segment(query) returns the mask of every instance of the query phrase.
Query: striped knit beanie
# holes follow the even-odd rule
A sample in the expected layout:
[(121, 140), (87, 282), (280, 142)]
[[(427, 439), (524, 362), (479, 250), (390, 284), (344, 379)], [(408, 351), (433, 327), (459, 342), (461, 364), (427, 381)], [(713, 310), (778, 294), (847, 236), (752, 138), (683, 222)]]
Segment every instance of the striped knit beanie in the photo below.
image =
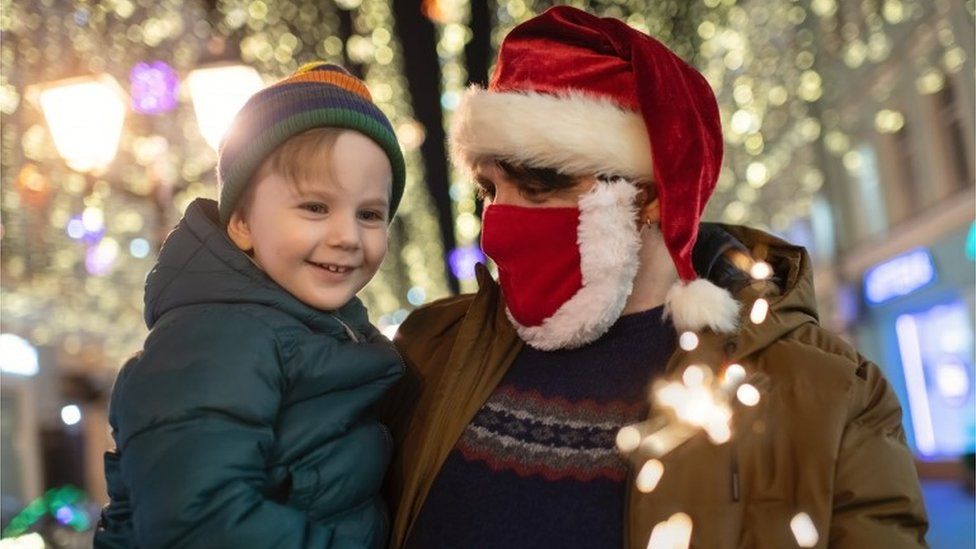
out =
[(290, 138), (310, 129), (322, 127), (346, 128), (360, 132), (373, 140), (384, 150), (390, 161), (393, 176), (390, 205), (390, 220), (396, 210), (405, 188), (405, 166), (403, 156), (390, 121), (373, 102), (365, 84), (340, 66), (323, 62), (313, 62), (303, 66), (291, 75), (253, 95), (237, 114), (218, 151), (219, 210), (221, 222), (227, 224), (236, 204), (260, 164), (280, 145)]

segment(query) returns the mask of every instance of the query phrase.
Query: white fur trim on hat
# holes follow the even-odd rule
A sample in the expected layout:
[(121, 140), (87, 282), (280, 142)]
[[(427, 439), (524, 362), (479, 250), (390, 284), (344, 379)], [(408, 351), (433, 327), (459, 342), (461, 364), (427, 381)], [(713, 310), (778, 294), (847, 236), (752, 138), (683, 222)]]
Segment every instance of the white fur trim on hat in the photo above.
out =
[(473, 86), (468, 89), (454, 113), (450, 137), (453, 161), (458, 168), (470, 170), (482, 158), (499, 158), (530, 167), (556, 168), (564, 173), (576, 175), (591, 173), (622, 176), (630, 179), (648, 179), (653, 176), (650, 142), (641, 114), (624, 109), (607, 99), (598, 98), (576, 91), (557, 95), (534, 92), (496, 92)]
[(581, 258), (582, 288), (540, 325), (531, 327), (520, 325), (506, 308), (508, 316), (522, 339), (532, 347), (541, 350), (576, 348), (596, 340), (605, 333), (619, 317), (631, 292), (638, 267), (638, 253), (641, 243), (635, 221), (637, 188), (631, 183), (619, 178), (609, 182), (600, 182), (579, 200), (580, 218), (578, 229), (578, 241)]
[(708, 328), (716, 332), (727, 333), (734, 332), (738, 324), (740, 305), (727, 290), (719, 287), (704, 279), (697, 279), (690, 282), (677, 282), (670, 289), (665, 300), (665, 315), (670, 315), (673, 319), (673, 324), (678, 331), (698, 331)]

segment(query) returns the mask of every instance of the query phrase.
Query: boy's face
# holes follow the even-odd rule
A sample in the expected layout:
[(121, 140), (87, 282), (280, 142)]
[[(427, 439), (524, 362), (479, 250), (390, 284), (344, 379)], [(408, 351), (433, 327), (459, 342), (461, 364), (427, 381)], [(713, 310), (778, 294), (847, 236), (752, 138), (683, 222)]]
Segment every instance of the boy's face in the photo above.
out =
[(255, 182), (250, 204), (246, 214), (233, 213), (227, 233), (240, 249), (250, 252), (257, 265), (287, 291), (306, 304), (321, 310), (335, 310), (347, 303), (376, 273), (387, 250), (389, 200), (392, 177), (391, 165), (383, 151), (374, 141), (352, 130), (341, 132), (328, 155), (314, 155), (309, 159), (327, 160), (321, 168), (313, 171), (317, 175), (305, 181), (293, 183), (272, 171)]

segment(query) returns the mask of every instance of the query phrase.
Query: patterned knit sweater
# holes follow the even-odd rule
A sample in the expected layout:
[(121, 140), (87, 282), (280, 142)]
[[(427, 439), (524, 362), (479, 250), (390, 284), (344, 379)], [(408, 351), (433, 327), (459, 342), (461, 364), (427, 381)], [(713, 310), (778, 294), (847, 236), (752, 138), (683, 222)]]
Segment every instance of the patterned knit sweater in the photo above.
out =
[(436, 479), (408, 539), (409, 549), (464, 548), (610, 548), (622, 546), (626, 464), (614, 448), (617, 429), (638, 419), (645, 405), (647, 383), (662, 371), (674, 348), (676, 335), (670, 323), (663, 320), (661, 307), (645, 312), (624, 316), (599, 340), (580, 349), (543, 352), (525, 346), (490, 398), (466, 428)]

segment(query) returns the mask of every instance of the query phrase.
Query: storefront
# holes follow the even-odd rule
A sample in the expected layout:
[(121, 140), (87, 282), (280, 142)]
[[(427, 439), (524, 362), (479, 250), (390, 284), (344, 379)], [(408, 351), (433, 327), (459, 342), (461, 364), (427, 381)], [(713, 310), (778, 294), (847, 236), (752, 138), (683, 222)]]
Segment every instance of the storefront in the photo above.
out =
[(976, 449), (976, 373), (974, 367), (974, 305), (976, 301), (976, 265), (973, 260), (974, 226), (947, 235), (931, 245), (912, 249), (875, 264), (864, 273), (861, 286), (861, 314), (853, 330), (860, 350), (868, 357), (879, 361), (905, 408), (904, 421), (910, 444), (920, 459), (927, 461), (952, 461)]

